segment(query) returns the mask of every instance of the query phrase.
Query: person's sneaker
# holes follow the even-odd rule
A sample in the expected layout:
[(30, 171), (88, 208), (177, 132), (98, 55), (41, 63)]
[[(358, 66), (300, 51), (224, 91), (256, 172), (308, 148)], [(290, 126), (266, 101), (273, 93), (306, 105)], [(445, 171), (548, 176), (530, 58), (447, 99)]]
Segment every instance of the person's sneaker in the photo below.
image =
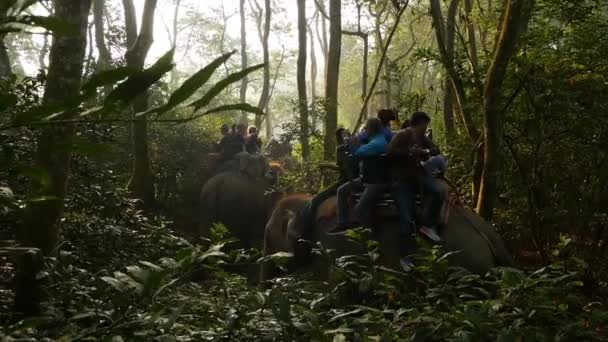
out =
[(439, 236), (434, 228), (426, 227), (427, 226), (423, 226), (419, 228), (420, 232), (427, 236), (430, 239), (435, 242), (441, 242), (441, 237)]
[(402, 269), (404, 272), (408, 272), (412, 271), (415, 266), (411, 259), (407, 258), (401, 258), (400, 261), (400, 265)]

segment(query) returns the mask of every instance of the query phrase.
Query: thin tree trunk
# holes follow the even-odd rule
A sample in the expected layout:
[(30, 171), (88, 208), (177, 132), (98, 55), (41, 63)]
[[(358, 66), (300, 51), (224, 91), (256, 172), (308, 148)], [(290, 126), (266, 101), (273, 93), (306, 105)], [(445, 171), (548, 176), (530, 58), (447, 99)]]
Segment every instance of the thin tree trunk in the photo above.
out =
[[(181, 4), (181, 0), (176, 0), (175, 5), (173, 17), (172, 32), (170, 35), (171, 39), (171, 47), (176, 50), (177, 44), (177, 40), (179, 31), (178, 30), (179, 16), (179, 12)], [(170, 72), (170, 90), (176, 89), (179, 75), (178, 76), (177, 68), (173, 68)]]
[[(321, 51), (324, 59), (323, 79), (326, 80), (327, 76), (328, 54), (329, 47), (328, 44), (328, 39), (326, 22), (329, 18), (326, 12), (325, 7), (325, 0), (315, 0), (316, 10), (321, 14), (317, 17), (316, 26), (316, 33), (321, 47)], [(321, 24), (319, 28), (319, 19)]]
[(468, 44), (469, 56), (473, 71), (478, 75), (479, 69), (479, 63), (477, 47), (476, 32), (475, 26), (473, 22), (471, 17), (472, 7), (472, 0), (464, 0), (465, 14), (465, 18), (467, 25)]
[(503, 21), (499, 38), (496, 44), (494, 57), (486, 75), (486, 81), (484, 89), (484, 162), (476, 210), (480, 215), (488, 220), (492, 219), (493, 211), (497, 197), (500, 150), (502, 135), (503, 121), (500, 106), (501, 91), (510, 59), (517, 49), (519, 39), (526, 30), (529, 22), (534, 4), (533, 0), (507, 0), (503, 14)]
[[(148, 210), (152, 209), (155, 203), (154, 192), (154, 185), (148, 148), (147, 120), (145, 116), (141, 116), (134, 119), (132, 126), (133, 142), (133, 169), (131, 178), (129, 182), (129, 188), (135, 198), (140, 199), (143, 203), (142, 207)], [(144, 66), (146, 58), (153, 41), (154, 16), (156, 8), (157, 0), (146, 0), (143, 11), (140, 31), (136, 38), (127, 38), (127, 42), (134, 40), (134, 44), (127, 50), (126, 57), (127, 65), (141, 71)], [(132, 106), (132, 114), (143, 112), (148, 108), (148, 94), (147, 92), (137, 97)]]
[(365, 117), (369, 116), (369, 103), (365, 103), (365, 99), (368, 92), (368, 84), (369, 78), (368, 65), (369, 45), (368, 34), (360, 31), (355, 32), (349, 31), (342, 31), (343, 35), (348, 35), (358, 37), (362, 39), (364, 47), (363, 52), (362, 74), (361, 91), (361, 102), (363, 107), (362, 111), (365, 112)]
[[(316, 86), (318, 69), (316, 57), (315, 41), (312, 29), (310, 25), (308, 25), (308, 36), (310, 43), (310, 59), (311, 65), (310, 69), (311, 99), (311, 107), (314, 111), (315, 101), (317, 95)], [(317, 124), (316, 115), (313, 115), (311, 119), (312, 132), (316, 131)]]
[(398, 11), (395, 21), (391, 30), (387, 38), (385, 45), (383, 46), (381, 56), (376, 70), (375, 75), (367, 95), (364, 100), (362, 108), (359, 114), (359, 116), (355, 125), (355, 130), (359, 129), (363, 121), (363, 118), (366, 113), (367, 107), (372, 96), (375, 88), (382, 72), (384, 63), (392, 40), (401, 20), (402, 15), (404, 14), (409, 2), (410, 1), (406, 1)]
[[(263, 60), (264, 64), (263, 73), (263, 84), (258, 106), (259, 109), (264, 110), (267, 108), (269, 100), (270, 82), (270, 67), (269, 44), (268, 45), (270, 31), (271, 19), (271, 0), (265, 0), (264, 13), (264, 23), (262, 37)], [(255, 122), (258, 127), (260, 126), (262, 117), (256, 116)]]
[(4, 35), (0, 35), (0, 77), (7, 77), (11, 75), (12, 71), (10, 59), (8, 54), (8, 50), (5, 44), (4, 43)]
[(273, 96), (280, 69), (281, 69), (285, 56), (285, 48), (283, 47), (279, 61), (276, 66), (271, 87), (270, 88), (269, 96), (269, 100), (266, 107), (265, 119), (266, 125), (266, 133), (268, 138), (272, 137), (273, 133), (273, 115), (270, 109), (269, 104)]
[[(0, 34), (0, 77), (7, 77), (12, 75), (12, 71), (10, 59), (7, 46), (5, 44), (4, 39), (6, 36), (6, 34)], [(8, 4), (2, 4), (0, 7), (0, 21), (4, 19), (6, 10), (8, 9)]]
[[(95, 42), (97, 50), (99, 55), (97, 63), (97, 71), (101, 71), (106, 70), (110, 67), (112, 59), (110, 51), (109, 51), (105, 42), (104, 14), (104, 10), (105, 0), (93, 0), (93, 12), (95, 32)], [(112, 87), (111, 85), (107, 85), (104, 89), (104, 93), (107, 94), (111, 91)]]
[(466, 130), (471, 141), (476, 142), (480, 134), (467, 107), (467, 98), (463, 82), (460, 76), (457, 72), (454, 60), (449, 55), (446, 47), (445, 38), (446, 37), (442, 14), (439, 0), (430, 0), (431, 6), (431, 12), (435, 29), (435, 33), (439, 52), (444, 66), (451, 80), (455, 93), (458, 106), (458, 110), (462, 117)]
[[(454, 119), (454, 93), (452, 83), (450, 76), (446, 73), (444, 85), (443, 117), (443, 121), (446, 135), (449, 141), (453, 137), (455, 132)], [(454, 62), (455, 31), (456, 33), (456, 15), (459, 4), (459, 0), (451, 0), (449, 6), (447, 16), (445, 42), (446, 46), (447, 57)]]
[(329, 47), (328, 53), (325, 94), (326, 104), (324, 160), (335, 160), (336, 148), (336, 141), (335, 132), (337, 128), (338, 108), (338, 98), (339, 72), (341, 55), (342, 35), (341, 0), (330, 0), (329, 5), (330, 28)]
[[(52, 253), (57, 245), (60, 233), (60, 228), (58, 224), (63, 212), (63, 201), (67, 192), (67, 182), (71, 157), (70, 147), (74, 133), (74, 126), (70, 124), (49, 125), (42, 130), (38, 139), (36, 155), (36, 166), (48, 175), (50, 182), (48, 187), (34, 186), (36, 196), (48, 198), (40, 201), (32, 201), (28, 204), (22, 238), (25, 246), (39, 247), (45, 255)], [(55, 105), (76, 97), (80, 91), (87, 37), (87, 22), (91, 1), (55, 0), (54, 5), (56, 16), (75, 29), (76, 35), (66, 35), (59, 32), (55, 32), (50, 54), (49, 70), (45, 86), (43, 102), (48, 105)], [(74, 107), (71, 113), (67, 115), (68, 119), (76, 115)]]
[(46, 61), (46, 57), (49, 51), (49, 37), (50, 33), (49, 32), (45, 32), (43, 36), (43, 44), (40, 50), (38, 57), (39, 67), (42, 73), (45, 74), (47, 69)]
[[(240, 18), (240, 24), (241, 38), (240, 42), (241, 54), (241, 69), (243, 70), (248, 67), (247, 44), (246, 12), (245, 5), (245, 0), (240, 0), (239, 10)], [(241, 79), (240, 92), (240, 102), (245, 103), (247, 99), (248, 76), (246, 76)], [(241, 116), (241, 122), (247, 122), (247, 113), (242, 111)]]
[(302, 146), (302, 156), (303, 160), (308, 160), (310, 154), (309, 141), (308, 107), (306, 77), (307, 53), (307, 37), (306, 14), (306, 0), (297, 0), (298, 22), (298, 40), (299, 44), (297, 62), (297, 80), (300, 128), (300, 142)]

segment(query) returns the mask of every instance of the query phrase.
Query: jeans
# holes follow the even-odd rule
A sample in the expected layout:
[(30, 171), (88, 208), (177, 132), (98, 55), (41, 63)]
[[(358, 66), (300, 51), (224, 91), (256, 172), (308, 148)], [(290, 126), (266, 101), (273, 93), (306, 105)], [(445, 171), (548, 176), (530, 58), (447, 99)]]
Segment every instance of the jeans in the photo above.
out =
[(356, 215), (359, 221), (364, 228), (371, 228), (372, 221), (371, 218), (373, 209), (383, 195), (389, 188), (389, 184), (367, 184), (363, 185), (359, 180), (354, 180), (344, 184), (337, 189), (337, 224), (342, 225), (348, 223), (349, 219), (349, 214), (348, 199), (351, 193), (355, 191), (363, 190), (359, 202), (354, 209)]
[(444, 199), (444, 194), (441, 190), (436, 180), (430, 175), (426, 174), (419, 177), (419, 184), (415, 180), (407, 181), (400, 181), (393, 184), (391, 190), (394, 199), (399, 213), (400, 240), (400, 251), (401, 257), (405, 257), (415, 252), (416, 246), (414, 235), (413, 213), (414, 211), (414, 195), (422, 190), (424, 198), (430, 198), (430, 204), (428, 210), (424, 212), (420, 224), (429, 227), (435, 226), (439, 220), (439, 217)]
[(389, 189), (389, 184), (366, 184), (363, 192), (358, 203), (354, 209), (359, 221), (364, 228), (372, 228), (372, 213), (376, 205), (380, 200), (385, 192)]
[(422, 195), (424, 198), (429, 200), (429, 207), (423, 214), (420, 224), (429, 227), (433, 227), (438, 224), (441, 212), (442, 206), (445, 200), (445, 195), (436, 179), (432, 175), (424, 174), (419, 178), (421, 185)]
[(397, 207), (399, 215), (399, 245), (400, 257), (406, 257), (414, 253), (416, 249), (416, 244), (414, 236), (413, 221), (414, 195), (417, 191), (417, 184), (412, 181), (408, 182), (402, 181), (394, 183), (391, 187), (391, 191)]

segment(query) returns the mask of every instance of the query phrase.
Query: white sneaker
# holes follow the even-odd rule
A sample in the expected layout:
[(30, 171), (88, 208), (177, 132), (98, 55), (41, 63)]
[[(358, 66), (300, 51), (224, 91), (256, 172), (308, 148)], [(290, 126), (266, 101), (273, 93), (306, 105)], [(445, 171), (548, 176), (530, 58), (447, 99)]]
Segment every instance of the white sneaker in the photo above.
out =
[(408, 272), (412, 271), (412, 270), (415, 266), (411, 259), (407, 258), (401, 258), (400, 261), (400, 265), (403, 271)]
[(435, 229), (424, 226), (420, 227), (420, 232), (427, 236), (430, 239), (435, 242), (441, 242), (441, 238), (437, 233), (435, 230)]

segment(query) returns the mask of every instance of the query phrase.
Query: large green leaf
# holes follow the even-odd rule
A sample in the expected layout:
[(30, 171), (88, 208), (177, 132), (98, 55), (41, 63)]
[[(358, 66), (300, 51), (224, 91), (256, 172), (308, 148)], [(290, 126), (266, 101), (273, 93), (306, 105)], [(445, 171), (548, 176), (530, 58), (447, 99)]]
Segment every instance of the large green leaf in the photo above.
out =
[(264, 115), (263, 111), (257, 107), (246, 103), (239, 103), (237, 104), (231, 104), (219, 106), (215, 108), (208, 110), (204, 112), (205, 115), (228, 111), (239, 111), (246, 112), (258, 115)]
[(202, 114), (194, 116), (184, 120), (183, 122), (187, 122), (195, 120), (207, 115), (212, 114), (223, 112), (231, 111), (235, 111), (252, 113), (258, 115), (264, 115), (263, 111), (256, 107), (246, 103), (240, 103), (238, 104), (232, 104), (224, 105), (208, 110)]
[(232, 74), (228, 76), (224, 79), (215, 84), (211, 89), (198, 100), (194, 101), (189, 105), (194, 107), (194, 112), (206, 106), (221, 92), (225, 89), (231, 84), (239, 81), (246, 76), (251, 73), (264, 67), (264, 64), (260, 64), (245, 69), (241, 71)]
[(225, 54), (216, 59), (189, 78), (171, 95), (166, 105), (158, 109), (156, 112), (160, 114), (170, 110), (189, 98), (197, 90), (207, 82), (216, 70), (234, 54), (236, 50)]
[(106, 98), (104, 102), (104, 106), (111, 106), (117, 103), (124, 105), (128, 104), (140, 94), (146, 91), (164, 75), (174, 67), (173, 60), (174, 49), (172, 49), (164, 55), (155, 63), (150, 67), (142, 71), (132, 74), (128, 79), (117, 86)]
[(90, 79), (83, 85), (82, 89), (83, 93), (88, 94), (92, 93), (99, 87), (118, 82), (133, 74), (136, 70), (134, 68), (125, 66), (99, 72), (92, 75)]

